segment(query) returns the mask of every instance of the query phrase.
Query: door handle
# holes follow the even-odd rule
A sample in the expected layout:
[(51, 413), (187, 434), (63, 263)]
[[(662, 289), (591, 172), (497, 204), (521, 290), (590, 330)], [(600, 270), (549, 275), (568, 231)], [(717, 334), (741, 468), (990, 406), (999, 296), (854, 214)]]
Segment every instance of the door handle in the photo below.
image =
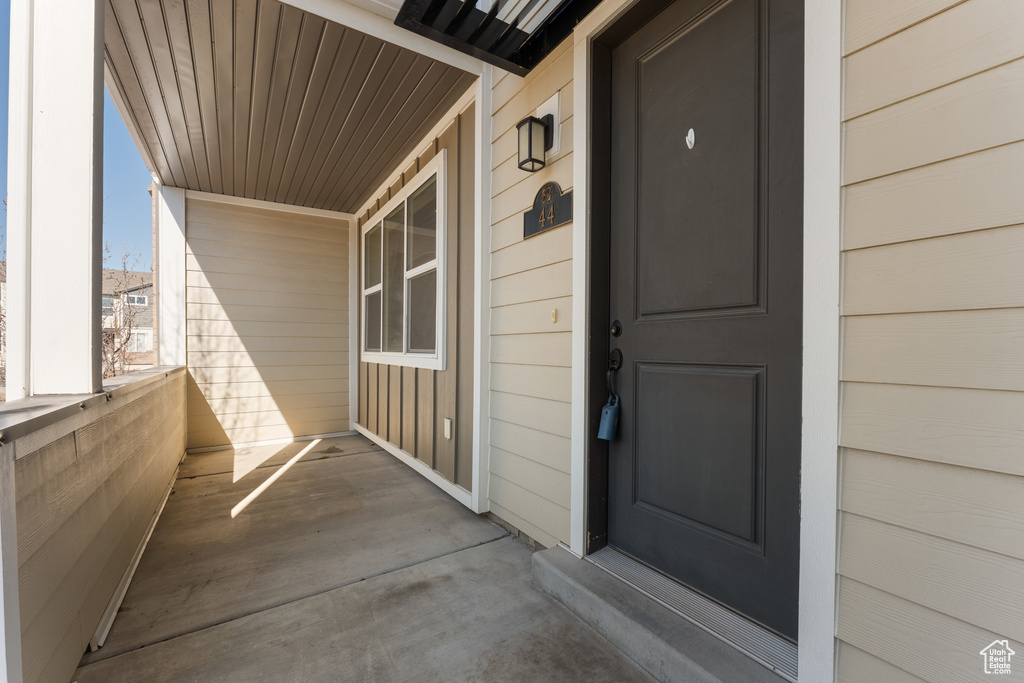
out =
[(622, 367), (623, 359), (622, 353), (620, 349), (616, 348), (611, 350), (609, 357), (609, 362), (606, 380), (608, 392), (610, 395), (614, 395), (613, 374)]

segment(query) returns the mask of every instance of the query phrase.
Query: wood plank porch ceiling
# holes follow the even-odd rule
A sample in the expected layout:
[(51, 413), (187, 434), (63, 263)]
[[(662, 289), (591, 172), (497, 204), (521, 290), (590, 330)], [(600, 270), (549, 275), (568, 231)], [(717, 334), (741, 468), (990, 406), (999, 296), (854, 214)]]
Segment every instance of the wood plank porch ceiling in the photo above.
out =
[(108, 87), (117, 91), (155, 173), (165, 185), (229, 195), (355, 213), (472, 82), (473, 75), (274, 0), (106, 0), (105, 53)]

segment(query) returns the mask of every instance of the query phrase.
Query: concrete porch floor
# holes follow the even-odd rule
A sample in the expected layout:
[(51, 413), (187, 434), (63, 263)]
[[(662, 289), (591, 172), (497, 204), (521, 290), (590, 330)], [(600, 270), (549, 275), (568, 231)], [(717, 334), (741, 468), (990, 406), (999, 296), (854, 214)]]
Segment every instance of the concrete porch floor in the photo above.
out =
[(187, 458), (103, 648), (84, 657), (74, 679), (81, 683), (134, 681), (578, 681), (650, 681), (647, 675), (564, 608), (530, 584), (531, 551), (497, 525), (469, 511), (400, 462), (360, 436), (321, 440), (233, 518), (230, 512), (309, 444), (303, 443), (215, 452)]

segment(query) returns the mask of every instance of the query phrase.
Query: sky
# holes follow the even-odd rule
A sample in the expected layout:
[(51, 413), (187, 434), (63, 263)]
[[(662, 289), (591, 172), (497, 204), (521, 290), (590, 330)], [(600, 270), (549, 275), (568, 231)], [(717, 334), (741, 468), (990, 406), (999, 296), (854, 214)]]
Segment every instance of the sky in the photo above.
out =
[[(104, 217), (104, 241), (110, 243), (113, 265), (120, 266), (120, 256), (126, 244), (128, 249), (139, 255), (137, 270), (150, 270), (152, 262), (152, 225), (151, 198), (147, 190), (151, 177), (109, 96), (104, 94), (104, 171), (103, 175)], [(10, 0), (0, 0), (0, 88), (0, 191), (3, 197), (7, 197), (7, 161), (9, 40)], [(0, 248), (6, 254), (6, 244), (0, 241)]]

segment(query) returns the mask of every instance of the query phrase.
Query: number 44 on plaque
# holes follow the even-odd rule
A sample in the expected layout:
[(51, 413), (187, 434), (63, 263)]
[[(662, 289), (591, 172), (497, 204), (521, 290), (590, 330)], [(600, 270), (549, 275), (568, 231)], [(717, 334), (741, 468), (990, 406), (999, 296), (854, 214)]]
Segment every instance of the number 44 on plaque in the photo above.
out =
[(535, 198), (532, 209), (524, 214), (524, 239), (529, 238), (546, 230), (566, 224), (572, 220), (572, 191), (563, 194), (558, 184), (554, 182), (548, 182), (541, 187)]

